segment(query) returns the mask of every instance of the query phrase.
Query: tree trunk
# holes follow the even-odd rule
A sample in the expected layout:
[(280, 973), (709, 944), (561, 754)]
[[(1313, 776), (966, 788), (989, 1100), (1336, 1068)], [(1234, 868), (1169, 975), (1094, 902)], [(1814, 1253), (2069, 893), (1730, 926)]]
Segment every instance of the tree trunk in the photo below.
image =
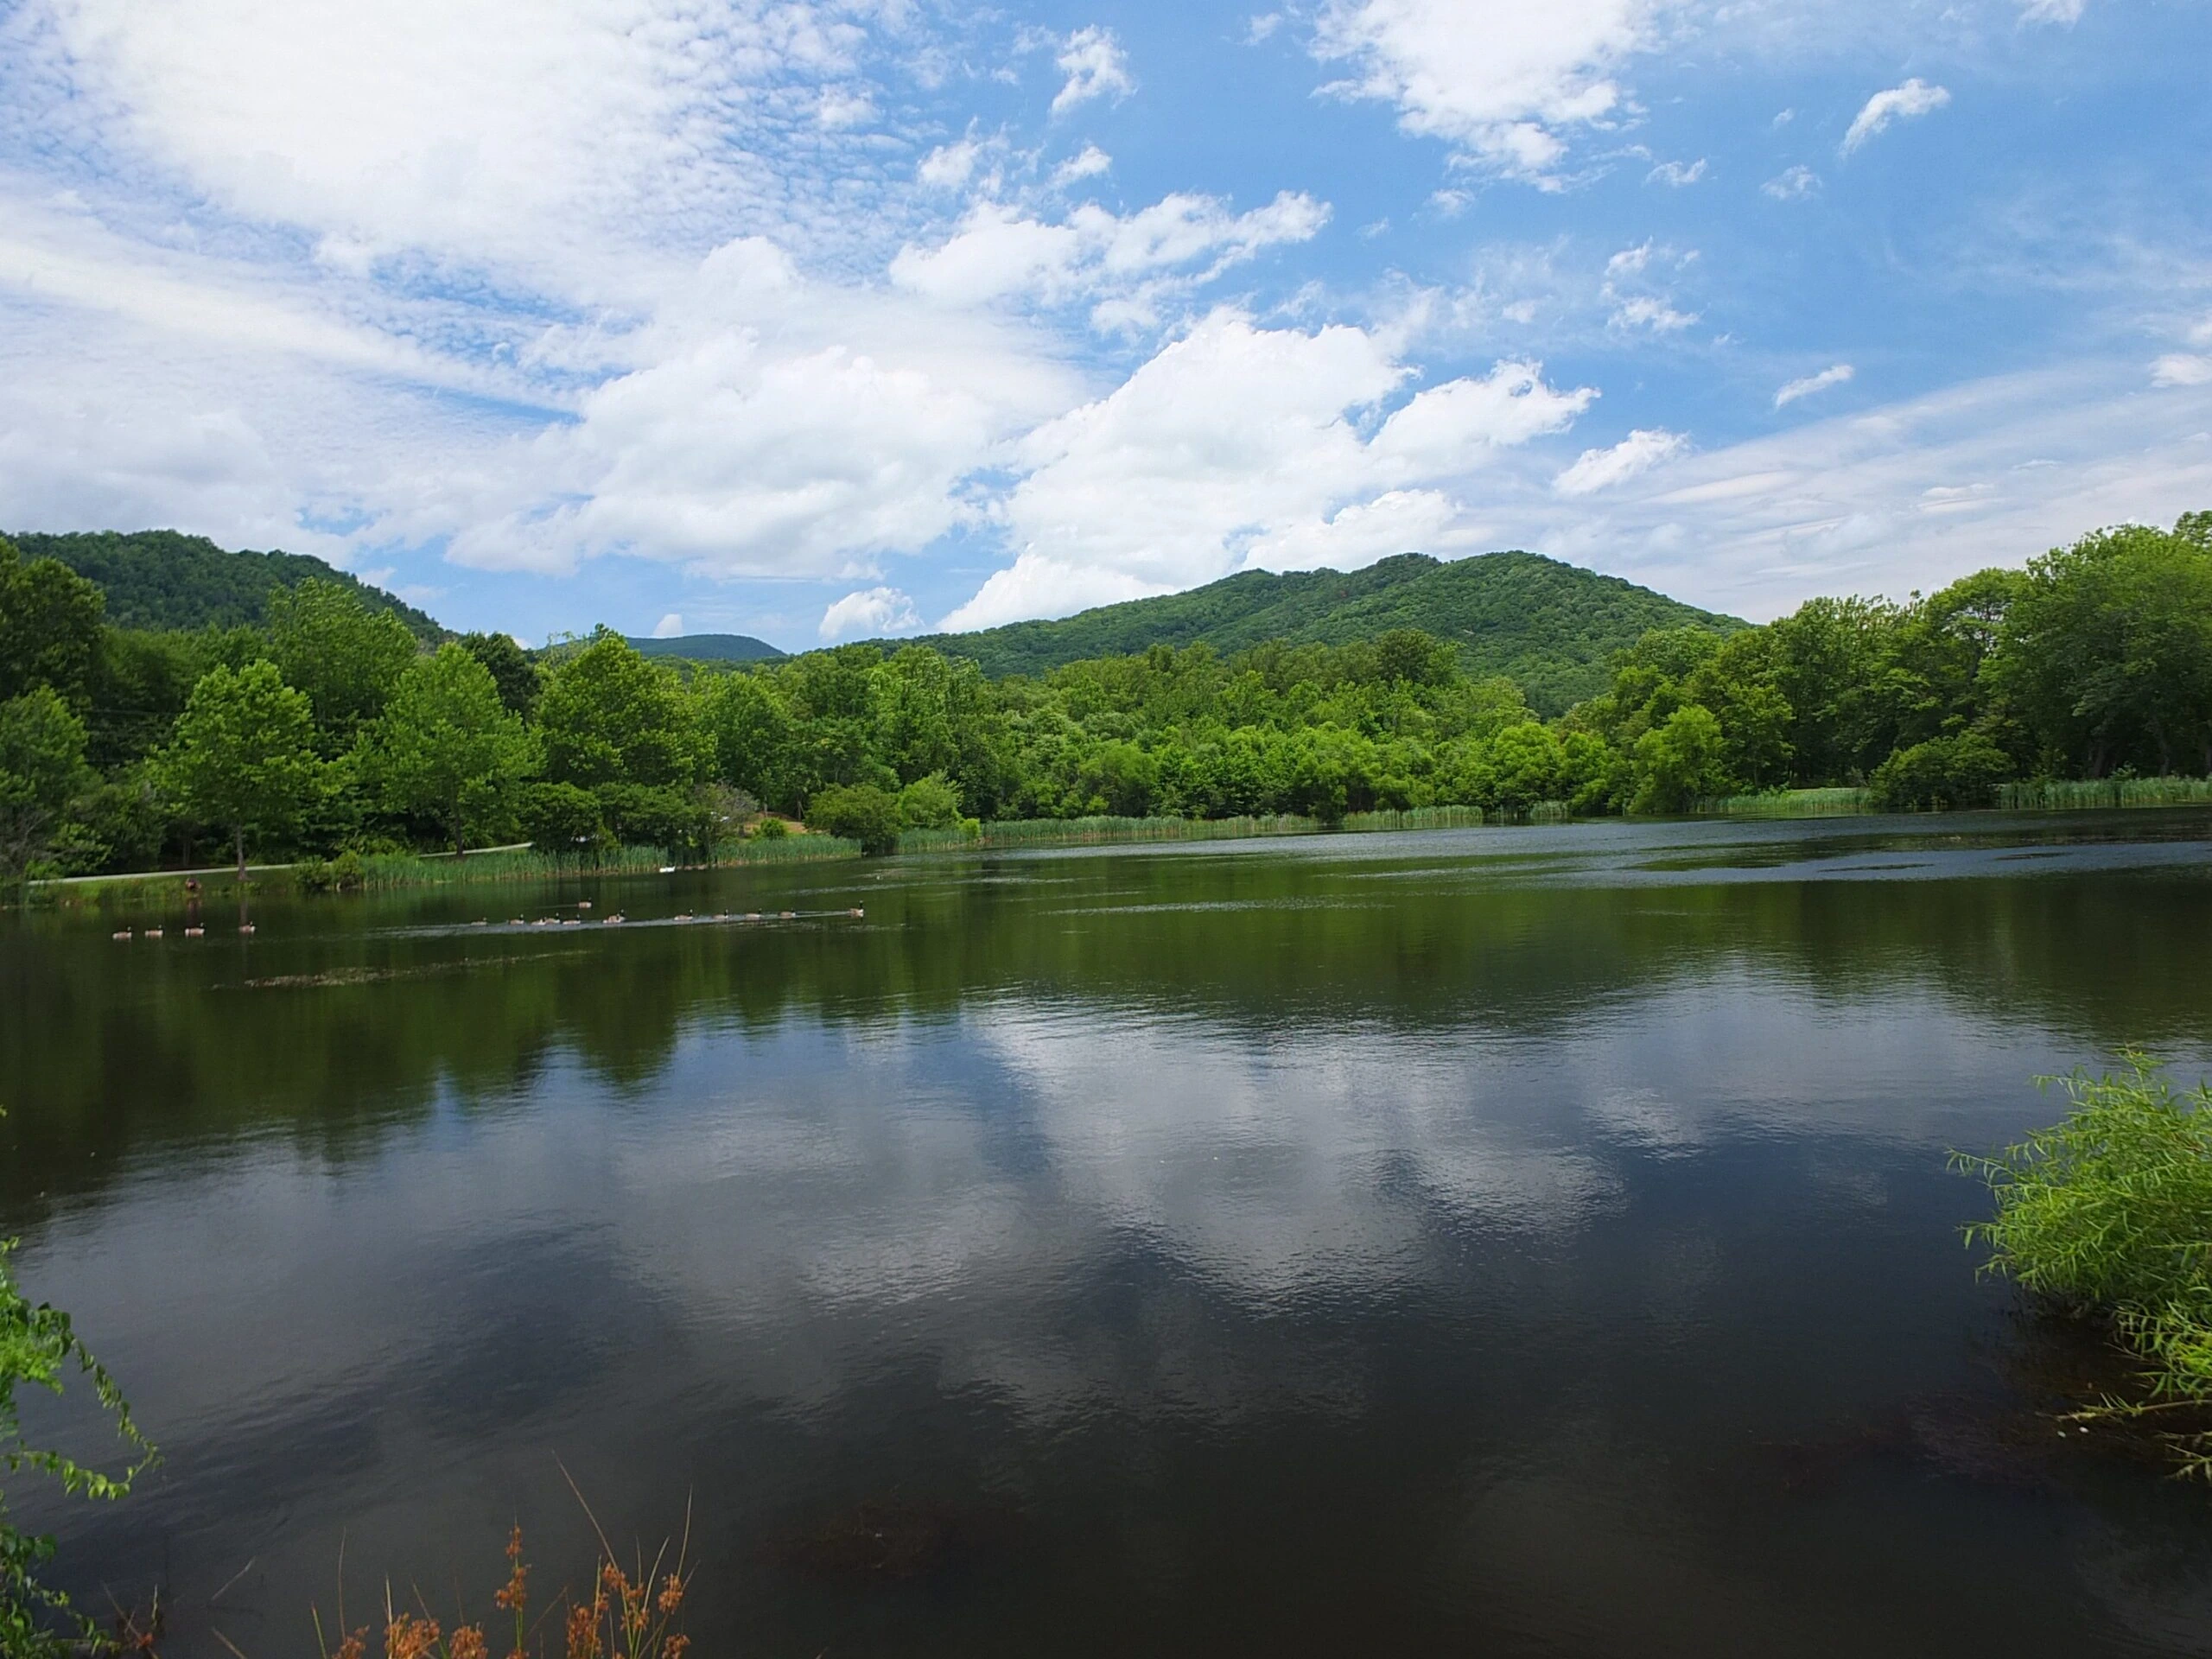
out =
[(243, 889), (246, 880), (246, 857), (244, 839), (243, 824), (238, 824), (235, 829), (236, 870), (238, 884)]

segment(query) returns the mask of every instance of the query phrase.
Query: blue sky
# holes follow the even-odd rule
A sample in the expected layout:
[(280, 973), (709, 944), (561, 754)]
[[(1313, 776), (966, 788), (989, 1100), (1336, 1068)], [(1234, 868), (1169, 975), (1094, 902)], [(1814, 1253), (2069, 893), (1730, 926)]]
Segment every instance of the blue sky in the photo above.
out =
[(20, 0), (0, 7), (0, 525), (28, 529), (174, 527), (332, 557), (465, 627), (754, 632), (782, 645), (1042, 615), (1268, 569), (1528, 546), (1756, 618), (1818, 593), (1923, 589), (2108, 524), (2212, 505), (2212, 3), (2010, 0), (1962, 4), (1337, 0), (1271, 10), (1132, 1), (986, 11), (898, 0), (394, 0), (376, 9), (314, 0)]

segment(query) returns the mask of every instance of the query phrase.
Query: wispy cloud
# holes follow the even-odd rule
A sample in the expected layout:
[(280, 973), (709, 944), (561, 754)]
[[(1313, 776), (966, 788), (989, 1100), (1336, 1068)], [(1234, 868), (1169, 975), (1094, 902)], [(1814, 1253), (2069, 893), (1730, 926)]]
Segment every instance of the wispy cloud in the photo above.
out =
[(1841, 143), (1843, 154), (1853, 152), (1897, 121), (1920, 118), (1948, 105), (1952, 98), (1948, 89), (1912, 77), (1896, 87), (1879, 92), (1869, 98), (1850, 125)]
[(1707, 161), (1701, 157), (1693, 162), (1686, 163), (1677, 161), (1666, 162), (1655, 166), (1647, 175), (1647, 182), (1658, 182), (1679, 188), (1697, 182), (1707, 175), (1708, 165)]
[(1815, 373), (1785, 383), (1775, 394), (1773, 406), (1778, 410), (1792, 403), (1852, 380), (1856, 373), (1853, 365), (1847, 364), (1837, 364)]
[(1764, 181), (1760, 188), (1763, 194), (1777, 200), (1795, 200), (1807, 196), (1820, 189), (1821, 182), (1820, 177), (1808, 167), (1801, 164), (1793, 166), (1779, 175)]
[(1554, 478), (1552, 487), (1560, 496), (1573, 498), (1586, 496), (1617, 485), (1647, 472), (1688, 450), (1688, 437), (1662, 429), (1637, 429), (1611, 448), (1585, 449), (1577, 461)]

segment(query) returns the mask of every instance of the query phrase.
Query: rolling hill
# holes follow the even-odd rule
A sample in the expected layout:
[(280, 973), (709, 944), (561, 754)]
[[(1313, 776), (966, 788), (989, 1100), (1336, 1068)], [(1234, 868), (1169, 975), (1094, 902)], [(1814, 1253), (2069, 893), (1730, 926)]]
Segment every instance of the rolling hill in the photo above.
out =
[(1444, 563), (1420, 553), (1398, 556), (1353, 572), (1243, 573), (1187, 592), (1099, 607), (1058, 620), (1019, 623), (974, 632), (929, 636), (918, 642), (975, 660), (989, 677), (1039, 673), (1071, 660), (1141, 651), (1156, 642), (1181, 646), (1204, 640), (1226, 653), (1274, 639), (1342, 645), (1401, 628), (1419, 628), (1454, 642), (1467, 672), (1511, 676), (1539, 710), (1550, 715), (1604, 689), (1607, 656), (1652, 629), (1699, 626), (1726, 632), (1749, 626), (1737, 619), (1701, 610), (1637, 585), (1530, 553), (1507, 550)]
[(665, 638), (630, 637), (627, 642), (642, 655), (704, 662), (745, 662), (781, 659), (786, 653), (755, 637), (738, 634), (707, 633)]
[(108, 622), (126, 628), (192, 630), (208, 626), (232, 626), (262, 621), (271, 593), (315, 578), (353, 588), (372, 606), (394, 612), (421, 638), (435, 641), (447, 633), (430, 616), (315, 556), (276, 551), (228, 551), (205, 538), (168, 531), (137, 532), (15, 533), (9, 536), (27, 559), (55, 558), (105, 589)]

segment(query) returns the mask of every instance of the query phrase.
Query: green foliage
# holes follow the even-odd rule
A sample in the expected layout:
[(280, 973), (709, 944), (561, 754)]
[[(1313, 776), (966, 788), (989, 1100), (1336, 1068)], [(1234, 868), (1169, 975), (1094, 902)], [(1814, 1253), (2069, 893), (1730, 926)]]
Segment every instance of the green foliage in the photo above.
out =
[(92, 667), (87, 720), (88, 760), (105, 771), (129, 767), (162, 746), (198, 679), (220, 659), (235, 667), (265, 653), (257, 645), (240, 653), (236, 642), (219, 636), (163, 633), (105, 627)]
[(360, 726), (376, 718), (418, 652), (418, 641), (397, 615), (369, 606), (356, 590), (334, 583), (314, 579), (271, 594), (269, 603), (270, 654), (288, 684), (306, 694), (328, 754), (350, 745)]
[[(608, 629), (532, 656), (504, 634), (475, 634), (425, 658), (395, 617), (345, 584), (306, 580), (274, 595), (268, 628), (161, 634), (99, 626), (86, 659), (83, 607), (55, 602), (54, 695), (82, 683), (89, 765), (36, 854), (67, 871), (108, 872), (194, 853), (207, 830), (291, 841), (306, 852), (526, 836), (556, 857), (596, 856), (614, 843), (657, 844), (685, 860), (740, 840), (757, 811), (814, 817), (881, 798), (906, 833), (946, 834), (961, 821), (1300, 820), (1332, 825), (1364, 816), (1463, 810), (1510, 821), (1616, 811), (1799, 810), (1805, 798), (1931, 807), (2060, 798), (2075, 774), (2111, 779), (2116, 799), (2187, 798), (2181, 782), (2144, 783), (2140, 771), (2212, 769), (2212, 519), (2189, 518), (2172, 534), (2135, 528), (2099, 533), (2020, 572), (1984, 570), (1923, 600), (1819, 599), (1755, 629), (1524, 554), (1443, 564), (1411, 556), (1352, 574), (1249, 575), (1187, 594), (928, 645), (855, 645), (760, 663), (653, 662)], [(306, 693), (322, 769), (267, 791), (215, 789), (208, 714), (188, 705), (217, 670), (231, 677), (282, 672), (261, 694)], [(1130, 652), (1065, 660), (1070, 645), (1154, 625), (1168, 635)], [(1592, 695), (1558, 715), (1563, 662)], [(1052, 664), (991, 680), (969, 653), (993, 664)], [(864, 839), (880, 850), (893, 832), (865, 813)]]
[(102, 626), (104, 600), (99, 589), (52, 558), (34, 558), (26, 563), (13, 543), (0, 537), (0, 700), (16, 697), (40, 685), (50, 687), (67, 702), (82, 709), (89, 690)]
[(538, 851), (551, 855), (574, 855), (599, 843), (606, 836), (599, 800), (592, 791), (566, 782), (538, 782), (525, 788), (518, 804), (518, 817), (522, 834)]
[(619, 635), (603, 628), (582, 649), (565, 658), (552, 674), (539, 701), (538, 721), (549, 778), (584, 787), (617, 784), (647, 785), (689, 785), (695, 772), (697, 740), (683, 686), (670, 670), (645, 660)]
[(109, 621), (130, 629), (187, 631), (260, 625), (266, 618), (270, 596), (313, 579), (357, 591), (365, 603), (398, 616), (418, 638), (434, 641), (442, 632), (429, 617), (316, 557), (279, 552), (227, 552), (205, 538), (163, 530), (131, 533), (18, 534), (15, 538), (27, 558), (55, 558), (104, 590)]
[[(1994, 1218), (1969, 1229), (1969, 1237), (1990, 1247), (1989, 1268), (2061, 1306), (2110, 1316), (2119, 1334), (2151, 1364), (2149, 1402), (2106, 1402), (2085, 1416), (2132, 1416), (2166, 1406), (2212, 1410), (2212, 1090), (2178, 1094), (2147, 1056), (2124, 1054), (2125, 1069), (2094, 1079), (2080, 1071), (2057, 1082), (2071, 1109), (2062, 1122), (1990, 1158), (1955, 1157), (1955, 1165), (1983, 1176), (1997, 1205)], [(2175, 1437), (2189, 1467), (2212, 1475), (2212, 1430), (2200, 1428)]]
[(725, 633), (702, 633), (668, 639), (629, 638), (628, 642), (644, 656), (708, 664), (740, 663), (780, 660), (785, 653), (753, 636)]
[(898, 805), (902, 826), (907, 829), (945, 829), (957, 824), (962, 818), (960, 790), (941, 772), (933, 772), (906, 785), (899, 794)]
[(1724, 792), (1727, 783), (1721, 728), (1711, 712), (1699, 704), (1688, 704), (1673, 711), (1661, 725), (1641, 734), (1633, 749), (1634, 791), (1628, 810), (1639, 814), (1687, 813), (1706, 798)]
[(168, 783), (189, 813), (230, 833), (243, 880), (248, 839), (280, 837), (292, 832), (315, 804), (325, 785), (325, 769), (315, 755), (312, 709), (306, 696), (285, 684), (275, 664), (261, 661), (235, 671), (219, 665), (198, 682), (179, 721), (164, 768)]
[(52, 687), (43, 684), (0, 704), (0, 878), (13, 883), (25, 876), (45, 851), (61, 814), (93, 779), (85, 761), (84, 726)]
[(1420, 630), (1447, 644), (1468, 676), (1510, 676), (1541, 709), (1553, 715), (1602, 689), (1610, 654), (1655, 628), (1695, 626), (1723, 633), (1745, 626), (1627, 583), (1525, 552), (1502, 552), (1446, 563), (1409, 553), (1351, 572), (1244, 573), (1189, 592), (1102, 607), (1059, 621), (1021, 623), (973, 633), (936, 637), (919, 642), (978, 662), (987, 676), (1039, 675), (1068, 663), (1206, 641), (1225, 654), (1275, 641), (1344, 645), (1406, 630)]
[(781, 818), (770, 817), (761, 821), (754, 833), (754, 838), (758, 840), (781, 840), (789, 836), (790, 831), (787, 823)]
[(806, 822), (810, 830), (856, 842), (865, 854), (877, 855), (896, 851), (902, 826), (898, 798), (872, 785), (831, 785), (820, 791), (808, 804)]
[(367, 884), (367, 867), (362, 854), (349, 849), (330, 860), (310, 859), (296, 863), (292, 872), (294, 882), (300, 891), (311, 893), (362, 890)]
[[(49, 1306), (29, 1302), (14, 1279), (10, 1261), (15, 1241), (0, 1241), (0, 1468), (11, 1474), (28, 1469), (47, 1475), (73, 1495), (102, 1501), (123, 1497), (155, 1457), (115, 1382), (75, 1334), (67, 1314)], [(98, 1631), (60, 1594), (41, 1583), (37, 1574), (53, 1555), (52, 1539), (29, 1535), (8, 1522), (3, 1491), (0, 1491), (0, 1652), (11, 1659), (53, 1659), (100, 1645)], [(89, 1385), (131, 1459), (123, 1473), (109, 1476), (48, 1448), (29, 1445), (22, 1436), (16, 1389), (24, 1385), (60, 1395), (73, 1368)]]
[(536, 746), (519, 718), (506, 709), (493, 676), (478, 656), (461, 644), (448, 644), (431, 657), (416, 658), (404, 670), (380, 718), (365, 735), (363, 776), (378, 791), (388, 810), (425, 817), (443, 827), (457, 853), (463, 849), (467, 833), (498, 813), (512, 817), (513, 791), (536, 762)]
[(2145, 772), (2212, 771), (2212, 549), (2193, 537), (2133, 525), (2097, 533), (2032, 562), (2005, 612), (1988, 667), (1994, 693), (2019, 721), (2044, 770), (2098, 778), (2130, 764)]
[(490, 673), (504, 706), (512, 713), (526, 719), (534, 715), (543, 682), (543, 674), (531, 657), (507, 633), (478, 633), (464, 634), (458, 643)]
[(1994, 803), (1998, 787), (2013, 771), (2011, 758), (1980, 734), (1969, 732), (1953, 737), (1934, 738), (1896, 752), (1874, 770), (1866, 789), (1868, 803), (1876, 810), (1957, 810), (1986, 807)]
[(2007, 809), (2070, 810), (2165, 806), (2212, 803), (2212, 779), (2177, 777), (2148, 778), (2125, 777), (2094, 780), (2040, 779), (1999, 785), (1998, 804)]

